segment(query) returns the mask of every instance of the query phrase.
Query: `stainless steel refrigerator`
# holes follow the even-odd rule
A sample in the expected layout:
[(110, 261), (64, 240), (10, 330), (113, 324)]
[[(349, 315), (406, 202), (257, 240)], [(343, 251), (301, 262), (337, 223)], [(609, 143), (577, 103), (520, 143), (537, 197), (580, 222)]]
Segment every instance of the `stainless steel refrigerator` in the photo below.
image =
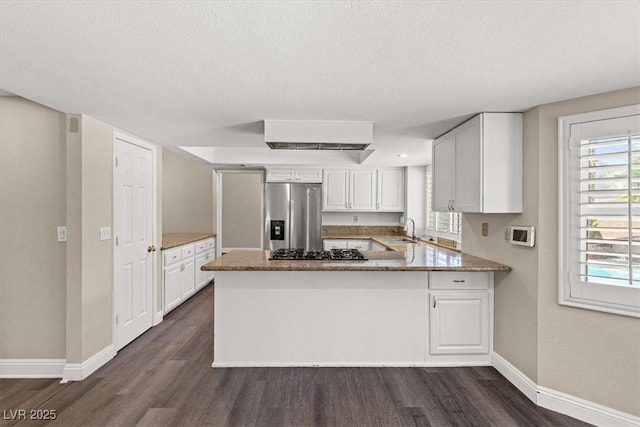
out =
[(273, 250), (283, 248), (300, 248), (310, 251), (322, 250), (322, 184), (282, 183), (265, 183), (264, 209), (265, 232), (264, 241), (265, 249)]

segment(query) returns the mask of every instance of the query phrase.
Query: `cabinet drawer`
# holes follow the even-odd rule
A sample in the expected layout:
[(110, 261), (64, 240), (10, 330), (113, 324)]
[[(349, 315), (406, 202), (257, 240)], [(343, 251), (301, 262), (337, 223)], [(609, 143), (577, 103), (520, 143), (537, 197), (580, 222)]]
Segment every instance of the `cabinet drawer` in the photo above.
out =
[(195, 252), (198, 254), (205, 251), (209, 248), (207, 244), (207, 240), (203, 240), (195, 242)]
[(163, 265), (169, 265), (181, 260), (181, 248), (173, 248), (175, 249), (171, 249), (163, 251)]
[(206, 239), (205, 242), (207, 249), (211, 249), (215, 248), (216, 244), (215, 243), (215, 238), (208, 238), (210, 239)]
[(188, 244), (190, 245), (186, 245), (181, 248), (182, 258), (183, 259), (191, 257), (195, 254), (195, 244)]
[(429, 275), (429, 289), (441, 289), (445, 290), (464, 289), (489, 289), (490, 280), (489, 275), (491, 273), (479, 272), (431, 272)]

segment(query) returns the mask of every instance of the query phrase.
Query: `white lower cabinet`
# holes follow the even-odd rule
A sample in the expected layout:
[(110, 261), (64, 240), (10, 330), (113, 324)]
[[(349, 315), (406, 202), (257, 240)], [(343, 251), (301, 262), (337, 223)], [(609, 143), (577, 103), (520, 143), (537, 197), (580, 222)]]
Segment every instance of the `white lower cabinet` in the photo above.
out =
[(164, 298), (164, 312), (165, 314), (179, 305), (182, 301), (182, 282), (184, 281), (183, 266), (180, 262), (167, 267), (163, 268)]
[(429, 319), (430, 323), (429, 334), (429, 354), (483, 354), (489, 352), (489, 325), (488, 292), (442, 292), (430, 292)]
[(200, 270), (203, 265), (215, 259), (215, 238), (209, 238), (179, 246), (163, 251), (163, 264), (164, 314), (168, 313), (209, 283), (213, 277), (213, 272), (205, 272)]
[(206, 252), (198, 254), (196, 257), (195, 268), (196, 266), (196, 291), (201, 289), (210, 282), (213, 277), (213, 271), (202, 271), (201, 268), (204, 265), (215, 259), (215, 250), (211, 250)]
[(493, 311), (492, 273), (478, 272), (431, 272), (429, 276), (428, 309), (428, 320), (429, 324), (428, 333), (428, 351), (430, 355), (489, 355), (492, 345), (493, 323)]

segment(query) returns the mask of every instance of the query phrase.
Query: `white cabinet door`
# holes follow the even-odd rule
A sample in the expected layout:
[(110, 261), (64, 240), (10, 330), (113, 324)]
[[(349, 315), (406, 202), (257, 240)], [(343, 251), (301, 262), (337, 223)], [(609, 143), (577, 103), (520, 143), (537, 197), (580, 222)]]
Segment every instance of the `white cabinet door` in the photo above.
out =
[(201, 270), (201, 267), (208, 263), (207, 258), (207, 253), (201, 253), (196, 256), (195, 261), (195, 283), (196, 281), (195, 289), (196, 291), (202, 288), (208, 283), (207, 278), (207, 272)]
[(195, 259), (193, 257), (182, 261), (183, 268), (182, 273), (182, 298), (185, 299), (189, 297), (195, 293)]
[(429, 314), (430, 330), (429, 342), (430, 354), (485, 354), (489, 352), (489, 299), (488, 292), (432, 292), (430, 296)]
[(463, 212), (482, 212), (482, 154), (481, 147), (482, 143), (481, 138), (482, 133), (481, 124), (481, 115), (478, 115), (460, 127), (455, 134), (455, 169), (453, 210)]
[(294, 181), (304, 183), (322, 183), (322, 169), (297, 169), (294, 173)]
[(196, 291), (201, 289), (208, 284), (213, 277), (213, 271), (202, 271), (201, 267), (215, 259), (214, 251), (211, 250), (200, 254), (196, 256), (195, 264), (196, 286)]
[(455, 161), (455, 139), (453, 134), (448, 135), (434, 142), (433, 148), (432, 191), (432, 206), (433, 211), (449, 211), (454, 197)]
[(375, 210), (375, 196), (376, 174), (376, 170), (352, 170), (350, 173), (350, 194), (349, 209), (356, 211), (371, 211)]
[(294, 169), (267, 169), (266, 176), (266, 182), (290, 182), (294, 180)]
[(402, 212), (406, 209), (404, 207), (405, 193), (404, 170), (400, 168), (391, 168), (387, 169), (377, 169), (377, 199), (376, 210), (381, 211)]
[(323, 189), (323, 210), (340, 211), (345, 211), (348, 209), (349, 181), (349, 171), (344, 169), (337, 169), (333, 170), (324, 170)]
[(164, 313), (166, 313), (179, 305), (182, 301), (182, 264), (178, 263), (163, 269), (164, 297)]

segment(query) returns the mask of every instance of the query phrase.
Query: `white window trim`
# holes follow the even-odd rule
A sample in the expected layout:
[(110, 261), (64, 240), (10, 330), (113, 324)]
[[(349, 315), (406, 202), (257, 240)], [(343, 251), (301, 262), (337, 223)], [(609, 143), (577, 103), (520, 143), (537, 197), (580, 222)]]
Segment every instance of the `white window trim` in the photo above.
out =
[(605, 285), (594, 285), (594, 294), (612, 291), (621, 291), (633, 300), (637, 301), (636, 307), (597, 300), (597, 295), (593, 295), (588, 299), (571, 296), (571, 284), (569, 279), (571, 252), (571, 237), (570, 220), (571, 210), (569, 206), (571, 177), (569, 147), (570, 129), (572, 125), (588, 122), (611, 119), (640, 114), (640, 104), (629, 106), (568, 116), (558, 117), (558, 174), (559, 180), (558, 203), (559, 215), (558, 219), (559, 231), (558, 239), (559, 267), (559, 304), (569, 306), (640, 318), (640, 290), (636, 288), (632, 289), (622, 288)]

